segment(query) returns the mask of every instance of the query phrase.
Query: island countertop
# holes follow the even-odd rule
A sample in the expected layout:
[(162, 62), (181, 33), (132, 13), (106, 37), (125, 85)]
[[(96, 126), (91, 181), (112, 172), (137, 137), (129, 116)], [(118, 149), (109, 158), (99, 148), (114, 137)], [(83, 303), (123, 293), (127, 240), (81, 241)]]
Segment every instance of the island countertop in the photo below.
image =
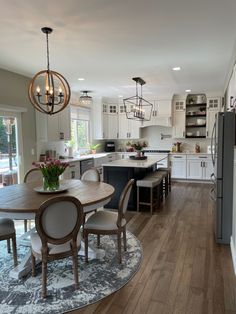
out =
[(119, 167), (136, 168), (148, 168), (153, 166), (158, 162), (164, 159), (166, 159), (161, 157), (148, 156), (146, 160), (139, 160), (125, 159), (121, 159), (113, 161), (108, 163), (102, 164), (103, 167)]

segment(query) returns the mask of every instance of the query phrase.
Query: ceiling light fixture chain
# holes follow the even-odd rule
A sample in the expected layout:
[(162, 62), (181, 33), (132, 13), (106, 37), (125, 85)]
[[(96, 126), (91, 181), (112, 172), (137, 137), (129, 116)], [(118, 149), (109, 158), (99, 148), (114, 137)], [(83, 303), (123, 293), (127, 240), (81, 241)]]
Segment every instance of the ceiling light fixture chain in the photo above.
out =
[(39, 111), (47, 114), (52, 115), (57, 113), (63, 110), (69, 103), (71, 94), (70, 87), (66, 79), (62, 75), (57, 72), (50, 70), (49, 39), (48, 35), (52, 33), (53, 29), (48, 27), (44, 27), (40, 29), (46, 36), (46, 42), (47, 64), (47, 70), (40, 71), (35, 75), (30, 83), (28, 92), (29, 98), (34, 107)]

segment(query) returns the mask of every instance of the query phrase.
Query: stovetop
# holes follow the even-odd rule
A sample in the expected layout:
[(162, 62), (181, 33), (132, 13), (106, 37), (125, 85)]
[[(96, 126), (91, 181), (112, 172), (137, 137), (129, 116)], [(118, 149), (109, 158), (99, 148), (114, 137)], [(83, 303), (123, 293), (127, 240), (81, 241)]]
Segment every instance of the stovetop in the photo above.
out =
[(151, 149), (149, 150), (143, 150), (144, 152), (149, 153), (170, 153), (170, 150), (158, 150), (152, 149), (154, 150)]

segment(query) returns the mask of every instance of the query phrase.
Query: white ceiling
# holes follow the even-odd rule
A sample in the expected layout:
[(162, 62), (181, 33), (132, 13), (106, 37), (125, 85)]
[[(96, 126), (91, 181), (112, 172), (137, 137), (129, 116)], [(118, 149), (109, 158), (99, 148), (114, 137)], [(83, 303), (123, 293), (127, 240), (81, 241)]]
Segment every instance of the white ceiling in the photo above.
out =
[[(131, 77), (140, 76), (148, 82), (143, 91), (144, 96), (151, 96), (184, 93), (185, 89), (190, 89), (194, 92), (223, 91), (230, 66), (236, 37), (236, 0), (162, 0), (62, 0), (0, 0), (0, 67), (15, 72), (31, 77), (38, 71), (46, 68), (46, 52), (45, 35), (39, 30), (44, 26), (50, 26), (55, 30), (49, 38), (51, 68), (58, 71), (66, 77), (74, 91), (86, 89), (93, 90), (94, 94), (115, 97), (119, 95), (130, 96), (134, 94), (134, 83)], [(172, 72), (172, 66), (179, 66), (183, 69), (178, 72)], [(82, 82), (77, 80), (83, 76), (86, 80)]]

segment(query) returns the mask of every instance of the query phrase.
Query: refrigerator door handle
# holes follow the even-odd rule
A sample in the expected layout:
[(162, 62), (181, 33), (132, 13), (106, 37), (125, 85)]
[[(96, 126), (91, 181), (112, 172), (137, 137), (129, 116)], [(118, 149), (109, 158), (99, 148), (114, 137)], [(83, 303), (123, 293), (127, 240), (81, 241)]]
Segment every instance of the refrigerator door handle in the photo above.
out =
[(215, 161), (216, 147), (214, 147), (214, 154), (213, 151), (213, 139), (215, 138), (216, 126), (216, 120), (215, 120), (212, 131), (211, 142), (211, 157), (213, 165), (214, 168), (215, 164)]
[(210, 197), (215, 203), (216, 201), (216, 197), (215, 188), (213, 187), (210, 191)]

